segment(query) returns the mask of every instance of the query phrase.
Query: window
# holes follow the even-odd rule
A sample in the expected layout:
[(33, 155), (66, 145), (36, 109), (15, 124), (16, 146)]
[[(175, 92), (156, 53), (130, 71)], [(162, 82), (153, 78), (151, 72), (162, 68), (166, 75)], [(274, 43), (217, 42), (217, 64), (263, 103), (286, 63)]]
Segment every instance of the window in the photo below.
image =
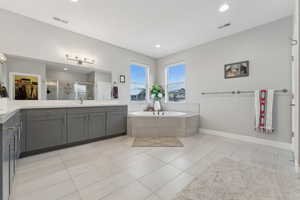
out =
[(166, 91), (167, 97), (166, 95), (166, 100), (170, 102), (184, 102), (186, 97), (185, 80), (185, 64), (177, 64), (169, 66), (166, 69), (166, 87), (167, 93)]
[(136, 101), (136, 102), (140, 101), (144, 101), (147, 99), (148, 93), (148, 77), (149, 75), (148, 68), (144, 66), (137, 64), (131, 64), (130, 69), (130, 76), (131, 80), (130, 87), (130, 97), (131, 101)]

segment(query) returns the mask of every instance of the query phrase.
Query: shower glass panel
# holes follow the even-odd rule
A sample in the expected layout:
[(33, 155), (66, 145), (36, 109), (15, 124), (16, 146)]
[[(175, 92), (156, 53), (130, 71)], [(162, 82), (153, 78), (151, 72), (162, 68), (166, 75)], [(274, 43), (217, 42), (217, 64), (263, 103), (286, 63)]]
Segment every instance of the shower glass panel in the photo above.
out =
[(74, 85), (75, 89), (75, 93), (76, 97), (75, 99), (79, 99), (82, 98), (86, 100), (92, 100), (96, 99), (94, 97), (94, 84), (90, 82), (76, 82)]
[(86, 100), (94, 100), (94, 83), (90, 82), (72, 82), (60, 80), (57, 80), (53, 81), (47, 81), (47, 99), (50, 100), (78, 100), (82, 98)]
[(74, 86), (74, 82), (62, 81), (58, 81), (59, 83), (59, 95), (58, 99), (61, 100), (75, 100), (76, 98)]

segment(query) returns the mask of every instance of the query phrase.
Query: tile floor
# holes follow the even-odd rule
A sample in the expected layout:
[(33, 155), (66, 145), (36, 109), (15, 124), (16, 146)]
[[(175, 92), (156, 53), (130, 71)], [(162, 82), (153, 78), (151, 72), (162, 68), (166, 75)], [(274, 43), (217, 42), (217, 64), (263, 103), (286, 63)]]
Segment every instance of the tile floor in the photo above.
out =
[(133, 138), (125, 136), (47, 153), (25, 158), (18, 161), (17, 174), (14, 186), (13, 200), (115, 200), (167, 200), (172, 199), (197, 176), (214, 162), (226, 157), (239, 161), (247, 162), (273, 170), (279, 170), (287, 172), (293, 176), (295, 176), (292, 160), (292, 154), (286, 151), (269, 147), (213, 136), (202, 134), (187, 138), (181, 138), (182, 143), (185, 144), (183, 148), (172, 147), (166, 148), (159, 147), (143, 148), (131, 148)]

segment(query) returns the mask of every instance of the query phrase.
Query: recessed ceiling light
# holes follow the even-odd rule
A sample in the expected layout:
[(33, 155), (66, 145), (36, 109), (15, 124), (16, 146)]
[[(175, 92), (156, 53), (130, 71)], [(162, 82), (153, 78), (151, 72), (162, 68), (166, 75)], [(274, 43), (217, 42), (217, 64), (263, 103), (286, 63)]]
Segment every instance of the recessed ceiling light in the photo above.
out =
[(160, 48), (162, 46), (160, 44), (156, 44), (155, 46), (156, 48)]
[(64, 71), (68, 71), (68, 68), (64, 68)]
[(222, 4), (219, 8), (219, 12), (223, 12), (222, 13), (227, 11), (230, 7), (228, 3), (226, 3)]
[(72, 2), (78, 2), (80, 0), (69, 0)]

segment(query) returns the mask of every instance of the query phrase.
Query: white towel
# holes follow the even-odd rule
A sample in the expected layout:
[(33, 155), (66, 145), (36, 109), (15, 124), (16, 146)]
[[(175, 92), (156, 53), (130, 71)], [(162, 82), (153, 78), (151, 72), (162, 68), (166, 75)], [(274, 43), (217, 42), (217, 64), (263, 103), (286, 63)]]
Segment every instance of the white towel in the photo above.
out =
[(274, 94), (274, 90), (272, 89), (262, 89), (264, 90), (259, 90), (255, 91), (255, 130), (259, 132), (268, 133), (274, 132), (273, 131), (273, 126), (272, 122), (273, 118), (273, 110)]

